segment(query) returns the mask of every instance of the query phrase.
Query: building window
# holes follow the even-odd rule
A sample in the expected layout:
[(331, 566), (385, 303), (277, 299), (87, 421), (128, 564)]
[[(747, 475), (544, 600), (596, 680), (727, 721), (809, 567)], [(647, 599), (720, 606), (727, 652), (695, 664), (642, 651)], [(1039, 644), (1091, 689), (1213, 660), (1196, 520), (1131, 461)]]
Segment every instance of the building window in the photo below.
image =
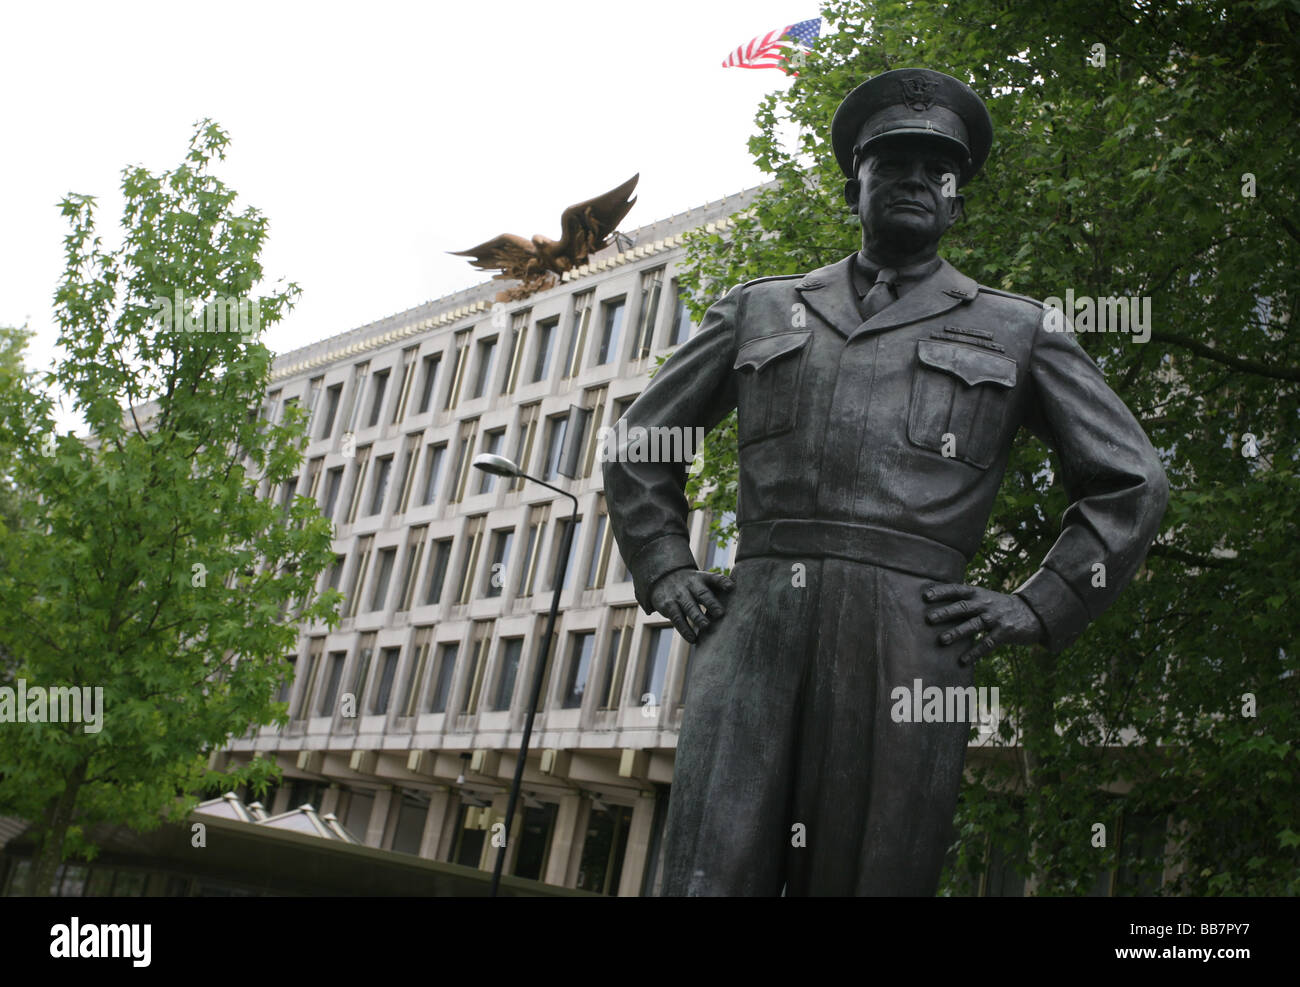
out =
[(440, 478), (441, 468), (448, 445), (444, 442), (427, 446), (426, 451), (425, 471), (423, 483), (423, 493), (421, 499), (421, 505), (427, 506), (435, 502), (437, 494), (437, 488)]
[[(558, 563), (563, 546), (566, 533), (572, 525), (572, 537), (567, 554), (567, 560), (563, 577), (563, 589), (568, 589), (573, 580), (574, 563), (580, 539), (582, 520), (580, 516), (575, 523), (572, 518), (565, 517), (560, 519), (557, 525), (555, 536), (555, 544), (552, 554), (552, 563)], [(554, 575), (555, 570), (553, 565), (550, 589), (554, 589)]]
[(512, 314), (511, 329), (510, 356), (503, 382), (501, 393), (504, 395), (513, 393), (518, 381), (525, 349), (527, 337), (527, 326), (530, 313), (530, 309)]
[(624, 806), (599, 807), (593, 804), (588, 820), (577, 884), (580, 889), (607, 895), (617, 895), (632, 815), (631, 808)]
[(299, 478), (295, 476), (284, 482), (281, 488), (280, 506), (283, 514), (287, 518), (291, 512), (292, 504)]
[(309, 438), (315, 434), (314, 429), (320, 396), (322, 391), (323, 377), (315, 377), (309, 383), (306, 406), (308, 411), (305, 427), (306, 434)]
[(519, 877), (540, 880), (546, 868), (559, 807), (554, 803), (543, 803), (539, 806), (528, 806), (523, 809), (521, 830), (513, 873)]
[(558, 415), (547, 418), (545, 446), (545, 461), (543, 465), (542, 477), (543, 481), (552, 481), (559, 475), (558, 470), (561, 460), (567, 427), (567, 415)]
[(632, 359), (641, 359), (647, 357), (653, 348), (656, 319), (660, 301), (664, 271), (662, 267), (652, 271), (644, 272), (641, 277), (640, 296), (637, 317), (637, 330), (632, 352)]
[(466, 540), (460, 576), (458, 583), (459, 588), (456, 602), (463, 605), (468, 603), (472, 593), (473, 577), (478, 561), (486, 515), (480, 515), (469, 519), (466, 530)]
[(421, 565), (425, 538), (429, 525), (413, 526), (408, 534), (402, 579), (397, 609), (398, 613), (408, 611), (413, 604), (418, 573)]
[(570, 634), (570, 644), (561, 703), (562, 708), (580, 708), (584, 696), (590, 671), (595, 635), (593, 631)]
[(327, 476), (325, 502), (322, 508), (322, 515), (329, 519), (333, 520), (343, 476), (344, 467), (340, 466), (329, 469)]
[(290, 796), (288, 804), (291, 809), (295, 809), (308, 805), (318, 809), (321, 804), (321, 798), (326, 787), (324, 783), (305, 779), (293, 779), (290, 786)]
[(468, 361), (471, 330), (465, 330), (456, 334), (455, 345), (455, 361), (451, 383), (448, 389), (444, 410), (449, 410), (455, 408), (458, 402)]
[(448, 861), (464, 866), (477, 868), (481, 862), (483, 849), (487, 834), (486, 830), (477, 827), (476, 823), (480, 810), (476, 805), (464, 804), (459, 811), (456, 830), (457, 836)]
[(458, 642), (448, 642), (439, 645), (436, 666), (434, 670), (428, 711), (432, 713), (442, 713), (446, 712), (454, 670), (458, 655)]
[(429, 606), (440, 602), (450, 561), (453, 539), (447, 538), (435, 542), (431, 550), (430, 573), (424, 603)]
[(346, 517), (346, 523), (350, 524), (355, 522), (368, 475), (368, 469), (371, 447), (367, 446), (358, 450), (356, 455), (357, 467), (348, 511)]
[(676, 345), (687, 340), (693, 328), (687, 304), (690, 295), (678, 279), (673, 279), (674, 309), (673, 320), (668, 345)]
[(474, 623), (471, 641), (471, 658), (472, 662), (463, 710), (465, 714), (474, 714), (478, 712), (489, 650), (492, 628), (492, 621), (480, 621)]
[[(481, 449), (481, 452), (494, 455), (501, 455), (506, 429), (502, 428), (484, 433)], [(477, 490), (478, 495), (493, 492), (496, 476), (485, 471), (480, 471), (480, 475)]]
[(393, 455), (378, 458), (377, 462), (372, 495), (367, 515), (373, 516), (382, 512), (393, 461)]
[(370, 602), (369, 611), (382, 611), (385, 607), (386, 601), (397, 549), (393, 546), (379, 550), (378, 568), (374, 590)]
[[(736, 547), (736, 541), (734, 537), (724, 545), (719, 538), (709, 534), (704, 567), (705, 570), (721, 569), (725, 572), (730, 570), (734, 563), (734, 558)], [(722, 524), (726, 526), (734, 526), (735, 520), (735, 512), (725, 512), (722, 517)]]
[(587, 589), (604, 588), (613, 544), (612, 531), (608, 521), (604, 495), (600, 494), (597, 499), (597, 511), (592, 549), (588, 562), (585, 585)]
[(621, 607), (613, 610), (611, 616), (611, 628), (602, 669), (598, 698), (599, 709), (614, 710), (621, 706), (622, 696), (636, 613), (636, 607)]
[(624, 317), (625, 299), (620, 298), (602, 303), (602, 334), (596, 364), (601, 365), (608, 363), (617, 358), (619, 340)]
[(350, 617), (355, 616), (359, 609), (360, 594), (364, 586), (370, 563), (374, 535), (368, 535), (360, 539), (357, 564), (347, 597), (345, 616)]
[(325, 413), (319, 438), (324, 439), (330, 438), (333, 433), (342, 391), (343, 384), (339, 383), (328, 387), (326, 394), (326, 402)]
[(472, 453), (477, 435), (478, 419), (461, 422), (457, 451), (457, 457), (452, 488), (448, 500), (452, 503), (458, 503), (463, 499), (472, 463)]
[[(514, 461), (523, 473), (528, 471), (533, 449), (540, 411), (540, 402), (521, 407)], [(522, 477), (516, 477), (511, 482), (510, 490), (515, 491), (521, 490), (526, 482)]]
[(294, 655), (285, 656), (289, 666), (287, 674), (282, 678), (278, 687), (275, 698), (276, 702), (282, 702), (286, 703), (290, 700), (290, 695), (295, 675), (297, 656)]
[(621, 583), (630, 581), (630, 575), (620, 553), (616, 541), (611, 550), (610, 574), (607, 580), (611, 583)]
[(594, 291), (589, 291), (575, 296), (573, 320), (565, 360), (563, 377), (567, 379), (575, 376), (580, 368), (590, 322)]
[(375, 374), (373, 379), (371, 408), (366, 427), (373, 427), (378, 425), (382, 415), (384, 399), (386, 395), (386, 387), (391, 372), (386, 369)]
[(323, 465), (323, 457), (318, 457), (310, 461), (308, 468), (306, 497), (310, 498), (313, 502), (317, 502), (319, 483)]
[(609, 387), (603, 386), (586, 390), (583, 397), (583, 407), (592, 412), (587, 422), (580, 476), (587, 477), (591, 475), (599, 445), (600, 429), (604, 423), (605, 409)]
[(1112, 894), (1124, 894), (1140, 896), (1152, 896), (1157, 893), (1162, 883), (1167, 833), (1167, 820), (1163, 815), (1126, 814), (1120, 820), (1120, 844)]
[(399, 482), (399, 500), (394, 513), (400, 515), (407, 511), (414, 484), (416, 462), (422, 433), (415, 433), (407, 436), (404, 446)]
[(421, 840), (428, 813), (430, 801), (429, 796), (422, 793), (402, 790), (398, 810), (398, 817), (392, 845), (392, 851), (414, 855), (418, 854)]
[(612, 418), (615, 423), (626, 415), (629, 409), (639, 395), (628, 395), (614, 400)]
[(284, 399), (281, 407), (278, 422), (283, 423), (289, 420), (291, 407), (298, 405), (299, 401), (299, 396), (291, 396)]
[(370, 632), (361, 636), (359, 645), (358, 656), (355, 672), (353, 677), (351, 693), (357, 710), (364, 709), (365, 693), (369, 678), (376, 637), (376, 632)]
[(365, 840), (374, 806), (374, 793), (366, 791), (353, 789), (348, 792), (347, 811), (346, 815), (345, 828), (359, 839)]
[(471, 398), (479, 398), (486, 394), (497, 346), (497, 337), (480, 340), (477, 345), (478, 356), (476, 376)]
[(498, 711), (508, 710), (511, 706), (517, 674), (522, 654), (524, 639), (520, 637), (502, 639), (496, 676), (496, 687), (493, 698), (492, 709)]
[(391, 422), (395, 424), (403, 420), (405, 416), (415, 375), (415, 361), (418, 351), (418, 345), (403, 350), (402, 357), (402, 369), (397, 401), (394, 406), (394, 411)]
[(428, 659), (433, 631), (433, 626), (424, 626), (416, 629), (414, 637), (414, 657), (407, 678), (404, 694), (405, 698), (402, 716), (409, 717), (414, 716), (418, 709), (420, 689)]
[(427, 412), (431, 405), (437, 378), (437, 373), (441, 358), (441, 353), (425, 355), (421, 362), (422, 372), (417, 415)]
[(347, 657), (346, 651), (337, 651), (331, 653), (329, 657), (329, 665), (324, 689), (321, 695), (317, 712), (317, 716), (331, 716), (334, 711), (343, 672)]
[(549, 503), (530, 507), (522, 561), (516, 595), (520, 597), (531, 597), (549, 510)]
[(346, 563), (347, 554), (335, 555), (335, 560), (329, 569), (326, 582), (327, 588), (337, 590), (339, 587), (343, 570)]
[(351, 391), (349, 410), (346, 419), (345, 433), (355, 431), (360, 412), (366, 381), (369, 371), (369, 362), (355, 365), (353, 373), (353, 385)]
[(489, 597), (497, 597), (502, 595), (506, 572), (509, 562), (509, 554), (514, 534), (514, 528), (493, 531), (489, 557), (489, 564), (485, 577), (484, 596)]
[(302, 689), (298, 697), (296, 719), (302, 719), (307, 716), (311, 708), (312, 695), (314, 690), (325, 638), (321, 637), (311, 638), (309, 643), (305, 675), (303, 681)]
[(531, 380), (535, 383), (549, 378), (553, 348), (560, 318), (556, 317), (537, 324), (537, 350)]
[(673, 631), (672, 627), (657, 627), (649, 629), (637, 704), (648, 706), (659, 706), (663, 698), (663, 688), (667, 670)]
[(381, 715), (388, 712), (391, 693), (400, 656), (400, 647), (390, 647), (382, 650), (380, 662), (380, 673), (378, 685), (372, 704), (372, 713)]

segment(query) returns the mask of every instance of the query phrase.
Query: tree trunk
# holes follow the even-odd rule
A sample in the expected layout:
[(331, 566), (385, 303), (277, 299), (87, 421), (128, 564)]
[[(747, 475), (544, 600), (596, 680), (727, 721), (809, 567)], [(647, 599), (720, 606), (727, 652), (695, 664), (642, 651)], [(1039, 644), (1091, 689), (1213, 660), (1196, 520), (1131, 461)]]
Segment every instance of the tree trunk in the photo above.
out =
[(73, 820), (77, 797), (86, 775), (88, 762), (83, 760), (72, 771), (62, 792), (48, 803), (43, 823), (41, 827), (42, 835), (34, 856), (29, 876), (27, 895), (35, 897), (51, 896), (51, 888), (63, 857), (63, 849), (67, 832)]

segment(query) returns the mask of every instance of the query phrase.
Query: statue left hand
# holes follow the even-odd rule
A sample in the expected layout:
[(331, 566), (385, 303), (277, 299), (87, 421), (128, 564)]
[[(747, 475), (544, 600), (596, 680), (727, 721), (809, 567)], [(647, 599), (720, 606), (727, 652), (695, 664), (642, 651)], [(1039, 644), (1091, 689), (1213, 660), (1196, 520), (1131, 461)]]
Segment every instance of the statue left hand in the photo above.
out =
[(938, 644), (947, 645), (964, 638), (972, 638), (982, 630), (983, 636), (960, 656), (958, 663), (964, 666), (988, 655), (1000, 645), (1044, 643), (1044, 629), (1036, 614), (1021, 598), (1013, 594), (1005, 594), (974, 586), (959, 584), (935, 584), (924, 589), (921, 596), (926, 603), (946, 602), (948, 604), (926, 612), (926, 621), (930, 624), (961, 622), (944, 630), (938, 637)]

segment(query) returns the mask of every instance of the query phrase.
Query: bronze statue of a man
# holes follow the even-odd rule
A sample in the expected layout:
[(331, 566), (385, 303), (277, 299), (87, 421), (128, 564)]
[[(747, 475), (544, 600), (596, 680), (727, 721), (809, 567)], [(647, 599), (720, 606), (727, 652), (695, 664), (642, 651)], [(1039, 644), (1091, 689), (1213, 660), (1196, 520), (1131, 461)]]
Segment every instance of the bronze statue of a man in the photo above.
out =
[[(832, 122), (832, 145), (863, 233), (861, 251), (805, 275), (763, 278), (735, 287), (710, 308), (697, 333), (676, 352), (626, 414), (626, 427), (712, 427), (737, 407), (740, 454), (739, 543), (732, 579), (700, 571), (689, 547), (684, 463), (631, 463), (616, 453), (603, 467), (611, 522), (643, 609), (666, 616), (695, 648), (689, 675), (666, 833), (664, 891), (666, 895), (928, 895), (935, 893), (949, 839), (971, 723), (968, 716), (899, 717), (898, 689), (970, 696), (974, 661), (1003, 644), (1040, 644), (1059, 652), (1108, 607), (1136, 572), (1161, 523), (1168, 482), (1147, 436), (1052, 309), (1028, 298), (978, 285), (937, 256), (938, 241), (961, 214), (964, 199), (954, 191), (978, 173), (992, 144), (992, 124), (982, 100), (963, 82), (932, 70), (903, 68), (870, 79), (844, 98)], [(1014, 438), (1023, 425), (1055, 449), (1070, 502), (1060, 537), (1030, 580), (1010, 594), (963, 584), (965, 566), (981, 542)]]

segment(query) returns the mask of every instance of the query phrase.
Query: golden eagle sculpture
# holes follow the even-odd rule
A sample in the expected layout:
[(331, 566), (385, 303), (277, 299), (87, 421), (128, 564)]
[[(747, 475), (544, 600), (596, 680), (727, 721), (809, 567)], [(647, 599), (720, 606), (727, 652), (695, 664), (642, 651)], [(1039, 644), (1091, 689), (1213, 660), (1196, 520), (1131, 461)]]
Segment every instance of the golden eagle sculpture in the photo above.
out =
[(495, 300), (503, 302), (519, 300), (535, 292), (553, 287), (561, 274), (584, 264), (590, 255), (607, 246), (609, 238), (636, 201), (632, 194), (639, 179), (639, 173), (614, 189), (564, 209), (561, 219), (562, 235), (558, 241), (536, 234), (529, 240), (513, 234), (503, 234), (467, 250), (451, 252), (455, 255), (473, 257), (471, 264), (479, 269), (500, 271), (493, 279), (520, 281), (520, 286), (499, 292)]

